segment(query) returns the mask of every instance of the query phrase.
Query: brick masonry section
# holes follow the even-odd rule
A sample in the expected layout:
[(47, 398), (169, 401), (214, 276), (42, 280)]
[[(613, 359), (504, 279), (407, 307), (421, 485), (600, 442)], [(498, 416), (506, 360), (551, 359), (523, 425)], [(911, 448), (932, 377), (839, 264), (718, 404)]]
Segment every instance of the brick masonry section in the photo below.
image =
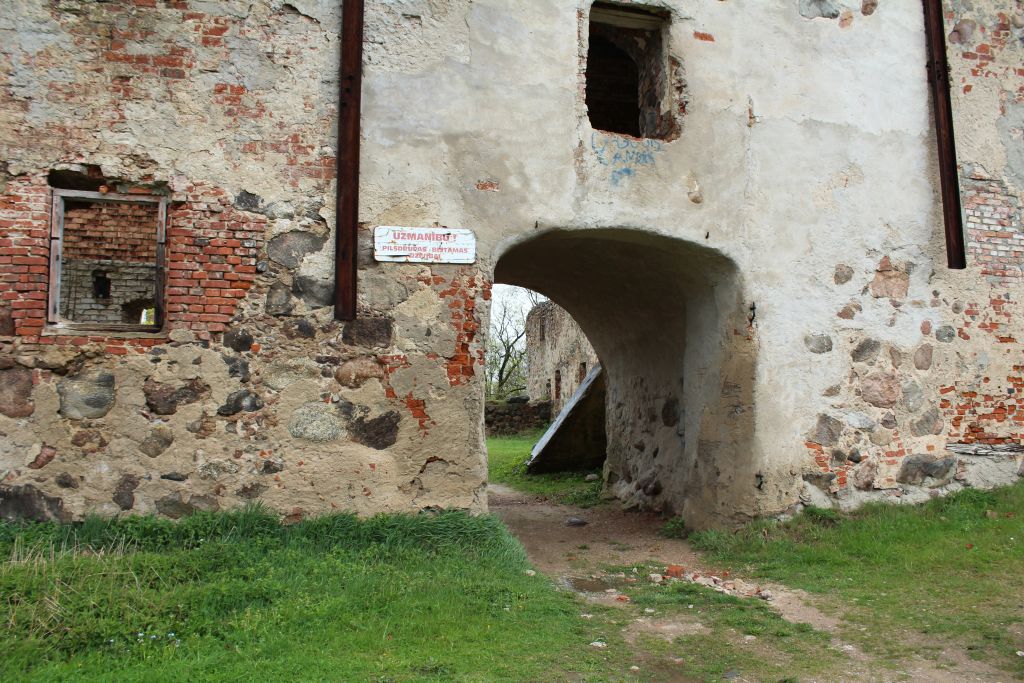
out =
[[(167, 244), (166, 330), (190, 329), (200, 338), (208, 339), (212, 333), (222, 332), (255, 281), (257, 256), (262, 247), (267, 217), (235, 209), (228, 193), (224, 189), (192, 186), (173, 195), (168, 217)], [(21, 337), (22, 343), (75, 344), (85, 339), (92, 341), (109, 341), (112, 353), (125, 353), (129, 347), (140, 349), (153, 345), (154, 339), (126, 340), (104, 335), (44, 335), (49, 274), (49, 217), (50, 189), (44, 176), (24, 175), (9, 181), (4, 195), (0, 196), (0, 319), (11, 319), (9, 332)]]
[(995, 282), (1010, 285), (1020, 282), (1024, 265), (1024, 231), (1022, 227), (1020, 202), (1002, 181), (974, 178), (964, 181), (964, 206), (966, 218), (965, 228), (969, 253), (973, 261), (979, 265), (981, 272)]
[(62, 259), (106, 260), (127, 262), (156, 263), (156, 250), (158, 210), (157, 205), (123, 202), (79, 202), (69, 199), (65, 202)]
[(169, 258), (166, 297), (167, 320), (170, 328), (189, 328), (202, 338), (209, 338), (210, 333), (223, 332), (239, 304), (255, 282), (257, 257), (262, 247), (267, 220), (265, 216), (241, 211), (233, 207), (231, 198), (224, 189), (195, 187), (182, 195), (184, 201), (173, 203), (169, 213), (167, 234)]

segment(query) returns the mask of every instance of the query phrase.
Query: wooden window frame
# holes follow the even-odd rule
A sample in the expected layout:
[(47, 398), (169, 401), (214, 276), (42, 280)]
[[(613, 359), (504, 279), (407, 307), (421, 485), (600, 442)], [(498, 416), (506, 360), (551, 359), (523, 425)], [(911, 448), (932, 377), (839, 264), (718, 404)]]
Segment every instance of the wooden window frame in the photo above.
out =
[[(166, 229), (168, 200), (166, 196), (147, 194), (129, 194), (87, 191), (53, 188), (52, 193), (52, 206), (49, 242), (49, 279), (47, 305), (47, 321), (49, 330), (60, 332), (100, 332), (156, 333), (163, 329), (165, 318)], [(62, 250), (66, 202), (68, 199), (115, 203), (156, 204), (158, 213), (155, 235), (156, 245), (155, 321), (153, 325), (77, 322), (64, 319), (60, 316), (60, 294), (63, 257)]]

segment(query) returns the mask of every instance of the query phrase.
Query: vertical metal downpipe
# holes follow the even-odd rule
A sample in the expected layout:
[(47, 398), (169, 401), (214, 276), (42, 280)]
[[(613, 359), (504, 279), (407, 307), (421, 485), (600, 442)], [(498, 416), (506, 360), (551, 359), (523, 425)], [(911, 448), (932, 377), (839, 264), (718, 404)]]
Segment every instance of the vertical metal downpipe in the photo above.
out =
[(339, 114), (338, 118), (336, 191), (335, 308), (335, 320), (353, 320), (356, 316), (359, 187), (363, 32), (364, 26), (364, 0), (342, 0), (341, 56), (339, 74)]
[(961, 198), (957, 165), (954, 128), (942, 0), (923, 0), (928, 54), (927, 68), (932, 95), (938, 145), (939, 167), (946, 242), (947, 261), (949, 269), (965, 269), (966, 265)]

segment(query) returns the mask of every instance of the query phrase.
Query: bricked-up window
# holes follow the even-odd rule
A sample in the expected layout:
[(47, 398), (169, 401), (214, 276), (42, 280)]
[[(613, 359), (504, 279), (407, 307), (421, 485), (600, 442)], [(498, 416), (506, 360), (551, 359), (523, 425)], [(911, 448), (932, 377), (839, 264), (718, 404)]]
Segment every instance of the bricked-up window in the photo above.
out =
[(76, 190), (54, 189), (51, 227), (50, 278), (48, 301), (48, 322), (54, 327), (81, 330), (112, 331), (156, 331), (163, 325), (163, 297), (165, 228), (167, 208), (166, 198), (155, 195), (106, 193)]
[(669, 89), (669, 61), (665, 47), (667, 43), (668, 14), (659, 10), (607, 3), (594, 3), (590, 12), (586, 73), (586, 101), (590, 123), (597, 130), (647, 138), (668, 138), (675, 132), (676, 124), (667, 101)]

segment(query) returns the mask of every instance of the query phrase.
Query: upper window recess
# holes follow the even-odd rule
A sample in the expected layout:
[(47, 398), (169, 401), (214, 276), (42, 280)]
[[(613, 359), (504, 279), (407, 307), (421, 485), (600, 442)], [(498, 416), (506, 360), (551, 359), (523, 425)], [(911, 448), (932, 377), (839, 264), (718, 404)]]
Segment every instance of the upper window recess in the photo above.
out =
[(669, 15), (665, 10), (599, 2), (593, 5), (590, 12), (586, 73), (586, 101), (590, 123), (595, 129), (637, 137), (666, 139), (675, 136), (678, 128), (669, 95), (671, 66), (667, 51)]
[(156, 331), (163, 323), (163, 286), (166, 198), (158, 195), (125, 194), (54, 188), (51, 236), (48, 322), (61, 327), (85, 330)]

